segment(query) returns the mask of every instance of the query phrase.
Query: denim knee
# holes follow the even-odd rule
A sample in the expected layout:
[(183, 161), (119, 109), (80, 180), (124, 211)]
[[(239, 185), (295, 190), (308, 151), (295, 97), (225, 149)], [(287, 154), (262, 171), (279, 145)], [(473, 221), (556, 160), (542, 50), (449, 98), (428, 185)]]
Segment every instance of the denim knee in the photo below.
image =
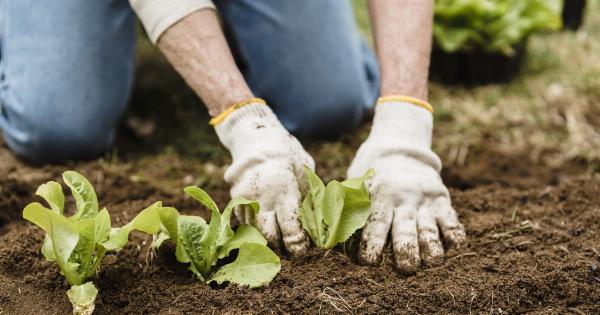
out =
[(13, 125), (3, 128), (5, 141), (8, 147), (18, 156), (30, 162), (37, 163), (44, 163), (75, 159), (86, 159), (95, 157), (107, 150), (112, 144), (115, 133), (114, 123), (103, 121), (101, 117), (74, 115), (66, 112), (59, 115), (49, 114), (43, 108), (53, 108), (49, 106), (39, 106), (42, 110), (28, 113), (20, 117), (18, 125)]
[(32, 0), (0, 1), (0, 42), (1, 46), (0, 75), (0, 126), (6, 143), (17, 155), (34, 162), (49, 162), (68, 159), (90, 158), (99, 154), (109, 147), (114, 137), (116, 125), (126, 106), (133, 79), (135, 43), (135, 18), (127, 1), (114, 0), (98, 1), (59, 0), (46, 1)]

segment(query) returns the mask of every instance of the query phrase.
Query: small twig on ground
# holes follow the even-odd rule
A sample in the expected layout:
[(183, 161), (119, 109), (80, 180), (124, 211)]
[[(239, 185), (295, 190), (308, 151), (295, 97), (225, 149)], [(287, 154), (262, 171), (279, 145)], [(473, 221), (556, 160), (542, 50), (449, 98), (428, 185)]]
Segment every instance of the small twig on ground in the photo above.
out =
[(469, 314), (472, 314), (472, 305), (476, 297), (477, 297), (477, 293), (474, 288), (471, 288), (471, 299), (469, 305)]
[(538, 198), (540, 198), (547, 195), (553, 191), (553, 188), (551, 186), (547, 186), (543, 191), (538, 194)]
[(381, 287), (383, 286), (372, 279), (368, 278), (367, 277), (366, 281), (370, 282), (376, 285), (377, 286)]
[(477, 252), (468, 252), (466, 253), (460, 254), (452, 257), (447, 260), (452, 260), (464, 257), (477, 255)]
[[(331, 305), (335, 309), (339, 312), (355, 313), (355, 311), (359, 308), (365, 303), (366, 299), (359, 303), (356, 307), (352, 307), (339, 293), (330, 287), (326, 287), (319, 295), (318, 297), (321, 301), (319, 308), (319, 313), (320, 315), (323, 303), (327, 303)], [(333, 294), (329, 294), (329, 292)]]
[(493, 234), (492, 237), (494, 239), (506, 239), (511, 238), (516, 234), (520, 233), (524, 231), (530, 231), (539, 229), (539, 225), (535, 224), (528, 220), (524, 220), (526, 221), (521, 222), (518, 227), (509, 230), (504, 232), (498, 233)]
[(183, 294), (183, 293), (181, 294), (175, 298), (171, 304), (172, 306), (175, 305), (175, 304)]
[(594, 251), (598, 257), (599, 258), (600, 258), (600, 254), (595, 248), (591, 248), (593, 252)]
[(452, 297), (453, 304), (455, 308), (456, 307), (456, 303), (455, 296), (446, 288), (443, 289), (447, 291), (446, 292)]
[(536, 242), (531, 241), (524, 241), (519, 243), (513, 246), (517, 248), (524, 245), (536, 244), (534, 243)]

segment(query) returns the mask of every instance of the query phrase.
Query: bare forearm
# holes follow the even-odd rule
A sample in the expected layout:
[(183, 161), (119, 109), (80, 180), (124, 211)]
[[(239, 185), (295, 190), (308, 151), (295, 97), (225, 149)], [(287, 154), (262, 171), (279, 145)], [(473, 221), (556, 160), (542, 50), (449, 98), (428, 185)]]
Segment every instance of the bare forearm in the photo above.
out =
[(369, 9), (372, 22), (376, 48), (381, 68), (381, 95), (405, 95), (427, 100), (427, 92), (428, 72), (431, 49), (431, 43), (434, 0), (369, 0)]
[(212, 10), (200, 10), (186, 17), (168, 29), (160, 38), (157, 45), (178, 72), (203, 101), (209, 110), (210, 116), (216, 116), (233, 104), (252, 97), (253, 95), (236, 65), (219, 23), (216, 13)]

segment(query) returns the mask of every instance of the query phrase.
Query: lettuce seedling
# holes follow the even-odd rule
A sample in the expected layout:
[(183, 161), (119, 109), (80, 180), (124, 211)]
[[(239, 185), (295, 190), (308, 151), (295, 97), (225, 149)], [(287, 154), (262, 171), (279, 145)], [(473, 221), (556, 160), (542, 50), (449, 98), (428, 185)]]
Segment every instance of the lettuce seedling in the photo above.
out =
[[(96, 193), (93, 187), (87, 179), (75, 171), (68, 171), (62, 174), (64, 182), (71, 190), (76, 203), (77, 212), (68, 218), (64, 214), (64, 204), (65, 198), (61, 186), (56, 182), (50, 181), (42, 185), (37, 189), (36, 194), (44, 199), (50, 208), (45, 207), (37, 202), (31, 203), (24, 208), (23, 217), (43, 229), (46, 233), (41, 250), (46, 259), (57, 263), (71, 287), (67, 294), (72, 305), (74, 314), (93, 314), (94, 304), (98, 291), (92, 282), (86, 282), (88, 278), (94, 275), (106, 252), (121, 249), (127, 243), (129, 231), (136, 229), (137, 216), (125, 229), (112, 229), (109, 213), (105, 208), (99, 211)], [(148, 213), (152, 213), (155, 209), (145, 209), (138, 217), (143, 217)]]
[[(279, 271), (281, 266), (279, 257), (267, 246), (267, 241), (256, 228), (248, 225), (240, 225), (235, 232), (230, 228), (230, 221), (233, 209), (237, 206), (247, 206), (255, 212), (259, 212), (259, 205), (256, 201), (252, 201), (242, 198), (233, 198), (221, 214), (216, 204), (204, 190), (194, 186), (184, 188), (185, 193), (197, 200), (211, 211), (210, 223), (197, 216), (180, 215), (176, 209), (165, 207), (158, 208), (158, 220), (160, 220), (160, 231), (156, 236), (152, 246), (158, 248), (165, 240), (172, 239), (176, 245), (175, 255), (178, 261), (189, 264), (189, 268), (198, 279), (208, 283), (214, 281), (220, 284), (226, 281), (248, 286), (252, 288), (268, 284)], [(216, 265), (219, 260), (228, 257), (233, 249), (238, 249), (237, 258), (232, 262), (217, 269)]]
[(309, 191), (301, 206), (299, 216), (303, 227), (317, 247), (329, 249), (340, 243), (344, 242), (357, 230), (364, 226), (369, 216), (371, 204), (369, 193), (364, 182), (373, 175), (373, 170), (369, 169), (364, 176), (339, 182), (334, 180), (325, 186), (319, 177), (309, 167), (304, 167), (304, 172), (309, 185)]
[(562, 26), (561, 14), (564, 0), (496, 0), (492, 1), (470, 0), (436, 0), (435, 7), (433, 33), (435, 45), (447, 52), (465, 52), (494, 54), (498, 53), (510, 56), (515, 53), (514, 47), (522, 43), (534, 32), (557, 30)]

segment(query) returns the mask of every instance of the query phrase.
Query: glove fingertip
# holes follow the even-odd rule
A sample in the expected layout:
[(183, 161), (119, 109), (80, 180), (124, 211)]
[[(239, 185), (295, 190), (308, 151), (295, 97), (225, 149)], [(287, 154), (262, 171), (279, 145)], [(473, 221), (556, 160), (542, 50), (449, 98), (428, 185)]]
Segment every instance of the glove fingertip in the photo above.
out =
[(303, 241), (299, 243), (290, 244), (286, 244), (286, 248), (291, 255), (294, 256), (303, 256), (307, 253), (309, 249), (309, 245), (308, 241)]
[(437, 239), (429, 239), (418, 242), (420, 243), (420, 250), (422, 262), (425, 267), (432, 267), (442, 265), (444, 260), (444, 251), (441, 242)]
[(359, 250), (357, 259), (358, 259), (359, 264), (366, 265), (377, 265), (381, 263), (383, 250), (385, 244), (385, 240), (382, 241), (377, 239), (376, 240), (367, 238), (362, 240)]
[(308, 252), (309, 246), (308, 238), (306, 236), (304, 232), (300, 232), (293, 235), (284, 236), (283, 240), (286, 248), (289, 253), (293, 256), (303, 256)]
[(463, 244), (466, 240), (466, 234), (462, 225), (455, 228), (449, 229), (445, 229), (447, 230), (443, 231), (444, 242), (447, 248), (459, 248), (461, 244)]
[(419, 267), (420, 262), (419, 249), (416, 243), (408, 242), (407, 244), (399, 245), (395, 244), (394, 249), (395, 261), (395, 265), (399, 273), (405, 275), (415, 275)]

